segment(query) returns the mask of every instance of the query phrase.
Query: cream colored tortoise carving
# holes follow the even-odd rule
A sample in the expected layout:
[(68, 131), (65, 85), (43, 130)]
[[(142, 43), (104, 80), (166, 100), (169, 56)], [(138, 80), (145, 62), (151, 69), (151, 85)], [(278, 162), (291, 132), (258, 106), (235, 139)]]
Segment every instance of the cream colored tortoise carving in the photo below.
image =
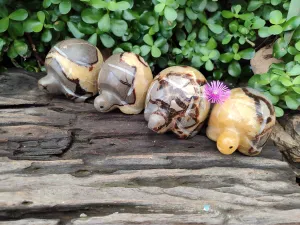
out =
[(168, 131), (172, 131), (180, 138), (186, 138), (193, 137), (201, 128), (205, 119), (207, 118), (210, 107), (210, 103), (203, 97), (203, 86), (206, 82), (205, 77), (197, 70), (191, 67), (173, 66), (175, 67), (170, 67), (164, 70), (155, 78), (150, 87), (147, 95), (144, 114), (145, 118), (148, 122), (148, 127), (152, 130), (158, 133), (164, 133)]
[(86, 41), (79, 39), (69, 39), (57, 43), (49, 52), (46, 57), (45, 64), (47, 75), (39, 80), (38, 84), (40, 89), (51, 94), (65, 94), (68, 98), (77, 102), (81, 102), (97, 94), (97, 79), (103, 60), (102, 54), (97, 48)]
[(125, 53), (115, 54), (109, 57), (102, 66), (98, 79), (98, 84), (99, 96), (94, 100), (94, 105), (97, 110), (101, 112), (108, 112), (117, 108), (119, 108), (124, 114), (139, 114), (144, 108), (145, 101), (147, 90), (153, 79), (153, 75), (149, 66), (142, 57), (133, 53), (129, 53)]
[(217, 141), (217, 146), (220, 152), (224, 154), (231, 154), (237, 149), (242, 153), (246, 155), (253, 156), (259, 154), (269, 137), (276, 120), (274, 108), (271, 102), (264, 96), (257, 91), (251, 88), (237, 88), (232, 90), (229, 98), (223, 103), (214, 105), (209, 120), (207, 131), (207, 136), (212, 140)]

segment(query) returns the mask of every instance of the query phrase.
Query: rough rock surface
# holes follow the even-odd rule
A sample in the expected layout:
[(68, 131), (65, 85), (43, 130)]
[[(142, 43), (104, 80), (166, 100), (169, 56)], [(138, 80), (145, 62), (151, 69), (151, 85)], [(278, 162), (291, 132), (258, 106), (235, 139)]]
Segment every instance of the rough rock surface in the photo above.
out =
[(14, 71), (0, 75), (0, 224), (16, 225), (23, 224), (57, 224), (62, 225), (99, 224), (300, 224), (300, 188), (295, 182), (295, 175), (283, 159), (281, 153), (271, 144), (266, 147), (260, 156), (252, 158), (237, 153), (231, 156), (221, 155), (216, 149), (215, 144), (200, 134), (189, 140), (177, 140), (173, 134), (158, 135), (148, 130), (142, 115), (128, 116), (116, 112), (105, 114), (98, 114), (91, 103), (75, 104), (60, 97), (53, 98), (38, 91), (36, 84), (39, 74), (31, 74), (20, 71)]
[(255, 56), (251, 59), (250, 63), (254, 74), (260, 74), (268, 72), (270, 66), (274, 63), (279, 63), (283, 61), (277, 59), (273, 57), (273, 45), (270, 44), (262, 48), (258, 51), (256, 52)]

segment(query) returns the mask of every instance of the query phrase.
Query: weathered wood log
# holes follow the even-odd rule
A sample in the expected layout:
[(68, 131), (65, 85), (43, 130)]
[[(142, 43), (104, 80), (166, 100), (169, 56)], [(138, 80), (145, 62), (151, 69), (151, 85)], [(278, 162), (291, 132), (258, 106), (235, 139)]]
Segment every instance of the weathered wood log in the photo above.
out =
[(214, 144), (203, 135), (187, 140), (179, 140), (172, 134), (158, 135), (150, 131), (146, 126), (143, 115), (129, 116), (116, 112), (101, 114), (96, 111), (91, 103), (76, 104), (59, 97), (48, 96), (38, 91), (36, 83), (41, 74), (32, 74), (21, 71), (0, 74), (0, 216), (1, 224), (158, 224), (297, 224), (300, 220), (300, 189), (295, 182), (295, 177), (277, 149), (271, 144), (266, 147), (260, 156), (251, 158), (236, 153), (231, 156), (220, 155)]

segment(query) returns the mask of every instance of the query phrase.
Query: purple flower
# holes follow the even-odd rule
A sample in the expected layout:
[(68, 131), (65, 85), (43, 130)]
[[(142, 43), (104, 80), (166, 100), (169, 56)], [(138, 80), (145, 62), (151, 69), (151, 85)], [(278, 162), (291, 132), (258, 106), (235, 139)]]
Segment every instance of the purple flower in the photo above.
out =
[(204, 95), (207, 100), (211, 103), (223, 103), (230, 95), (230, 90), (226, 85), (219, 81), (213, 81), (204, 85)]

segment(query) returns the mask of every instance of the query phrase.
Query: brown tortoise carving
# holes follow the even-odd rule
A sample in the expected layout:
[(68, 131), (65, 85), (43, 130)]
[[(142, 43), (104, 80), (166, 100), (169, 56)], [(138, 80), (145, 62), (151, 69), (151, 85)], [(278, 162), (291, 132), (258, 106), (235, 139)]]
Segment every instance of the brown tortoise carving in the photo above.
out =
[(180, 138), (188, 138), (194, 136), (200, 129), (204, 121), (207, 117), (210, 108), (210, 104), (203, 96), (203, 86), (206, 82), (205, 77), (197, 70), (191, 67), (173, 66), (175, 67), (170, 67), (164, 70), (155, 78), (150, 87), (147, 95), (144, 115), (146, 120), (148, 121), (148, 127), (158, 133), (164, 133), (168, 131), (172, 131)]
[(122, 53), (113, 55), (106, 60), (101, 69), (98, 79), (98, 84), (99, 96), (95, 100), (94, 105), (97, 110), (101, 112), (108, 112), (117, 108), (119, 108), (123, 113), (130, 114), (139, 114), (144, 108), (144, 106), (147, 90), (153, 79), (153, 75), (149, 66), (142, 57), (133, 53)]
[(88, 98), (97, 94), (97, 79), (103, 60), (101, 53), (97, 48), (88, 42), (80, 39), (69, 39), (57, 43), (50, 51), (46, 57), (45, 66), (47, 70), (47, 75), (38, 81), (39, 88), (47, 93), (54, 94), (65, 94), (68, 98), (78, 102), (84, 101)]

